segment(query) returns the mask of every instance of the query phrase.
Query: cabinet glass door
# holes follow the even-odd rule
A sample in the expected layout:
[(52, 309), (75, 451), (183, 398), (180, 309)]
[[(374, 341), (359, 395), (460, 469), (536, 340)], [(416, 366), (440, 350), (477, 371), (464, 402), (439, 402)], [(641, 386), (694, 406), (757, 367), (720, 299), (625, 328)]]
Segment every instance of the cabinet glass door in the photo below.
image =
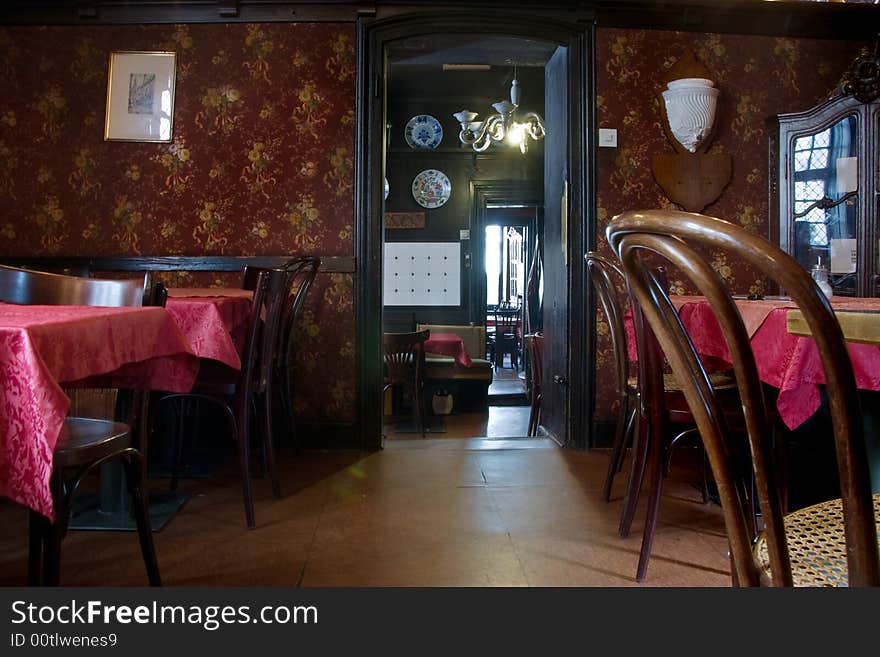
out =
[(796, 137), (790, 157), (794, 229), (793, 241), (795, 258), (808, 270), (819, 263), (830, 271), (830, 281), (836, 294), (853, 295), (856, 291), (859, 247), (857, 237), (862, 229), (858, 224), (859, 211), (858, 166), (858, 124), (856, 116), (848, 116), (827, 128), (817, 132)]

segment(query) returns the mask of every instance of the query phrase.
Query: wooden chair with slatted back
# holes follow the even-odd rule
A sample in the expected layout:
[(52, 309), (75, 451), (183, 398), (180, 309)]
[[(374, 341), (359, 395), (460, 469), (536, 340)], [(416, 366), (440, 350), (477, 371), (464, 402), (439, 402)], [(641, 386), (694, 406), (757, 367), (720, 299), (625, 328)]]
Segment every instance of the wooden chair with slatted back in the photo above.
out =
[[(61, 544), (67, 532), (73, 500), (84, 477), (106, 463), (117, 460), (122, 463), (136, 523), (139, 541), (150, 585), (159, 586), (161, 581), (152, 538), (152, 531), (143, 484), (144, 467), (141, 452), (132, 445), (132, 431), (128, 424), (109, 420), (77, 417), (67, 417), (53, 453), (53, 468), (51, 483), (56, 518), (54, 523), (35, 511), (30, 511), (28, 581), (30, 585), (58, 586), (60, 578)], [(162, 290), (144, 289), (150, 279), (107, 280), (72, 276), (0, 266), (0, 302), (32, 305), (142, 306), (145, 299), (158, 299), (163, 295)]]
[(514, 307), (509, 304), (500, 304), (494, 312), (495, 327), (493, 341), (493, 361), (495, 369), (504, 365), (504, 356), (509, 355), (512, 367), (518, 371), (519, 367), (518, 357), (520, 346), (519, 332), (521, 324), (520, 317), (523, 309)]
[(383, 392), (394, 386), (400, 386), (411, 393), (414, 419), (423, 436), (426, 430), (425, 426), (423, 393), (424, 383), (425, 356), (424, 345), (430, 334), (429, 329), (406, 333), (384, 333), (383, 338), (383, 357), (385, 369)]
[[(880, 511), (880, 494), (873, 495), (853, 367), (841, 331), (829, 303), (806, 271), (790, 256), (764, 238), (718, 218), (672, 210), (628, 211), (612, 219), (607, 229), (608, 241), (619, 257), (631, 289), (683, 389), (703, 441), (720, 496), (731, 555), (733, 584), (741, 586), (773, 585), (778, 586), (880, 586), (880, 550), (878, 546), (877, 521)], [(729, 289), (705, 255), (727, 254), (729, 260), (750, 266), (784, 289), (802, 312), (812, 332), (824, 370), (842, 497), (784, 514), (773, 463), (772, 430), (750, 340)], [(734, 437), (700, 360), (666, 292), (641, 256), (647, 251), (676, 267), (707, 299), (718, 320), (732, 358), (764, 529), (753, 546), (750, 516), (751, 499), (737, 469)]]

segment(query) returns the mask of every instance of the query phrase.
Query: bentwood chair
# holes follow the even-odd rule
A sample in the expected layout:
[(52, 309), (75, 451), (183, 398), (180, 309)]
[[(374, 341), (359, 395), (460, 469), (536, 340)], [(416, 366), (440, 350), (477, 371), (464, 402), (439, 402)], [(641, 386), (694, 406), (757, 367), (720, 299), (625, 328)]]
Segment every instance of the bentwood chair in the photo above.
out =
[(617, 412), (611, 456), (603, 488), (603, 496), (606, 502), (610, 500), (614, 477), (620, 471), (636, 417), (636, 401), (638, 392), (635, 379), (630, 377), (630, 370), (624, 325), (624, 308), (616, 286), (625, 286), (625, 277), (616, 264), (607, 258), (595, 252), (588, 252), (585, 256), (587, 271), (595, 293), (604, 314), (614, 360), (615, 385), (614, 389)]
[(524, 345), (529, 355), (529, 391), (530, 411), (527, 432), (527, 436), (537, 436), (541, 418), (541, 410), (543, 395), (542, 381), (543, 377), (543, 363), (544, 337), (541, 332), (524, 335)]
[[(104, 464), (117, 460), (122, 463), (149, 583), (160, 587), (161, 581), (153, 543), (150, 518), (143, 490), (143, 467), (141, 451), (132, 446), (132, 432), (129, 424), (102, 419), (67, 417), (54, 451), (51, 484), (55, 514), (55, 522), (32, 510), (29, 516), (29, 552), (28, 585), (58, 586), (60, 578), (61, 544), (68, 530), (73, 500), (84, 478)], [(150, 278), (122, 280), (102, 280), (0, 266), (0, 301), (26, 305), (142, 306), (145, 301), (162, 301), (165, 296), (164, 286), (146, 287)], [(136, 403), (134, 418), (144, 417), (145, 409)]]
[[(853, 368), (842, 333), (829, 304), (807, 272), (793, 258), (763, 238), (727, 221), (703, 215), (669, 210), (648, 210), (621, 213), (607, 227), (608, 241), (619, 256), (631, 290), (680, 382), (705, 446), (720, 497), (730, 548), (733, 584), (741, 586), (880, 586), (880, 553), (877, 530), (880, 513), (880, 494), (873, 495)], [(772, 428), (750, 340), (729, 290), (704, 253), (728, 255), (729, 260), (747, 264), (783, 288), (800, 309), (811, 330), (824, 371), (836, 453), (841, 497), (784, 514), (773, 462)], [(707, 299), (718, 321), (732, 357), (749, 450), (740, 450), (702, 364), (666, 292), (642, 257), (646, 251), (678, 268)], [(750, 458), (764, 529), (753, 544), (750, 518), (752, 502), (738, 470), (738, 458)]]
[(134, 306), (150, 305), (151, 295), (157, 294), (152, 283), (152, 274), (148, 273), (141, 279), (110, 280), (60, 274), (0, 265), (0, 301), (11, 303), (34, 305)]
[[(257, 418), (263, 420), (260, 434), (264, 462), (271, 484), (273, 496), (279, 499), (281, 492), (275, 461), (273, 434), (273, 420), (268, 401), (273, 393), (273, 368), (279, 343), (278, 335), (281, 327), (284, 309), (294, 275), (282, 269), (261, 270), (257, 275), (246, 341), (241, 359), (242, 367), (238, 371), (216, 361), (203, 360), (192, 392), (171, 394), (162, 397), (161, 402), (172, 402), (180, 420), (175, 441), (175, 463), (172, 475), (172, 488), (176, 486), (178, 468), (183, 439), (182, 419), (185, 402), (191, 400), (203, 401), (221, 408), (233, 438), (237, 444), (246, 522), (248, 529), (256, 528), (253, 494), (250, 471), (251, 428)], [(257, 412), (257, 407), (262, 407), (262, 412)]]
[(425, 361), (424, 343), (430, 336), (430, 330), (424, 330), (407, 333), (384, 333), (383, 338), (383, 356), (385, 371), (383, 393), (397, 385), (411, 394), (414, 421), (424, 437), (425, 433), (425, 412), (423, 396)]
[[(311, 286), (317, 276), (321, 263), (320, 257), (312, 256), (301, 256), (285, 262), (280, 268), (288, 272), (291, 276), (292, 283), (287, 295), (278, 336), (279, 343), (276, 350), (273, 366), (273, 374), (281, 401), (283, 413), (288, 425), (292, 442), (296, 445), (296, 422), (294, 404), (294, 360), (296, 352), (296, 336), (295, 329)], [(246, 289), (254, 289), (257, 277), (262, 268), (247, 265), (242, 272), (241, 288)]]
[(279, 383), (282, 406), (286, 416), (293, 443), (297, 445), (296, 418), (294, 403), (295, 368), (296, 346), (296, 327), (311, 286), (317, 276), (321, 263), (320, 257), (304, 256), (289, 261), (284, 267), (292, 276), (291, 293), (288, 297), (285, 307), (281, 330), (278, 335), (281, 343), (275, 363), (275, 377)]
[[(623, 302), (617, 288), (626, 288), (625, 275), (614, 262), (597, 253), (589, 252), (585, 257), (589, 275), (606, 318), (615, 362), (618, 411), (614, 440), (603, 490), (603, 498), (609, 502), (614, 476), (620, 471), (628, 444), (632, 443), (632, 461), (621, 513), (619, 532), (622, 538), (628, 536), (635, 516), (648, 464), (650, 468), (649, 496), (636, 579), (643, 582), (646, 577), (659, 511), (664, 476), (669, 472), (674, 448), (684, 439), (697, 434), (695, 422), (683, 395), (682, 386), (673, 373), (666, 373), (663, 356), (637, 303), (630, 303), (630, 316), (636, 341), (637, 359), (628, 353)], [(738, 400), (733, 379), (726, 373), (711, 373), (710, 379), (714, 391), (725, 398), (725, 408), (736, 407)], [(709, 500), (705, 459), (702, 459), (701, 491), (703, 503)], [(666, 287), (666, 276), (661, 268), (655, 273)], [(666, 433), (675, 433), (667, 440)]]

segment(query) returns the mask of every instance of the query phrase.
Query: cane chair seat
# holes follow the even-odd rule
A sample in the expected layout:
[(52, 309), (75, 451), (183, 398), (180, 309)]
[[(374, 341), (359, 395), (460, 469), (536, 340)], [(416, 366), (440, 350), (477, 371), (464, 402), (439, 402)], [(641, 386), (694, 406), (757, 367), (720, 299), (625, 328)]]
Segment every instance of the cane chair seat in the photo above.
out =
[[(793, 584), (797, 587), (848, 587), (848, 577), (842, 503), (841, 499), (837, 498), (800, 509), (785, 516), (784, 526), (791, 564)], [(762, 586), (769, 586), (771, 582), (771, 570), (766, 535), (760, 534), (753, 551), (760, 570)], [(875, 523), (880, 527), (880, 493), (873, 495), (873, 502)]]

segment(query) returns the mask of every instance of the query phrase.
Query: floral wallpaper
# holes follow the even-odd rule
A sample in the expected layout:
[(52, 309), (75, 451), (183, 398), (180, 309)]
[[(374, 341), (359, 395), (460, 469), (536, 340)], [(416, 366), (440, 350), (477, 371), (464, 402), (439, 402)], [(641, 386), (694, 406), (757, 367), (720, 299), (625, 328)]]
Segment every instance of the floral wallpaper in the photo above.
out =
[[(0, 256), (79, 255), (241, 255), (282, 254), (353, 255), (354, 25), (327, 23), (226, 24), (9, 27), (0, 28), (0, 81), (5, 91), (0, 104)], [(669, 205), (649, 172), (652, 154), (671, 151), (660, 125), (657, 95), (663, 74), (689, 48), (713, 73), (722, 95), (712, 149), (733, 155), (734, 178), (718, 200), (705, 211), (767, 233), (767, 136), (764, 119), (776, 113), (806, 109), (828, 94), (861, 45), (855, 42), (602, 28), (597, 31), (597, 113), (599, 126), (618, 128), (618, 148), (598, 151), (598, 205), (600, 249), (607, 250), (602, 233), (610, 217), (624, 210)], [(320, 274), (312, 290), (299, 332), (303, 348), (299, 364), (310, 385), (299, 387), (295, 403), (303, 419), (342, 421), (354, 419), (354, 327), (351, 274)], [(168, 144), (104, 142), (103, 131), (109, 53), (114, 50), (160, 50), (178, 53), (173, 142)], [(742, 292), (760, 289), (761, 282), (751, 271), (717, 257), (716, 265)], [(235, 275), (177, 272), (164, 276), (171, 285), (235, 284)], [(598, 414), (612, 418), (609, 390), (599, 390)], [(599, 368), (610, 362), (607, 341), (602, 340), (596, 357)]]
[[(618, 129), (618, 148), (598, 148), (598, 243), (601, 251), (610, 252), (603, 234), (609, 220), (618, 213), (632, 209), (674, 207), (654, 180), (651, 171), (651, 158), (655, 153), (673, 152), (662, 127), (658, 95), (664, 75), (688, 49), (710, 70), (721, 93), (716, 116), (717, 130), (709, 152), (728, 152), (733, 158), (733, 178), (716, 202), (706, 207), (702, 212), (732, 221), (764, 235), (768, 234), (768, 135), (765, 121), (774, 114), (806, 110), (828, 96), (863, 44), (854, 41), (780, 38), (775, 37), (643, 30), (601, 29), (597, 31), (597, 126)], [(740, 263), (728, 262), (722, 254), (713, 255), (714, 266), (739, 294), (763, 290), (761, 278)], [(599, 315), (597, 369), (613, 366), (606, 325)], [(613, 418), (612, 389), (599, 389), (596, 409), (599, 418)], [(675, 292), (688, 293), (684, 280), (671, 280)]]
[[(0, 256), (126, 255), (352, 255), (355, 81), (354, 28), (351, 24), (314, 23), (58, 27), (7, 27), (0, 30), (0, 81), (5, 91), (0, 106)], [(304, 420), (351, 420), (354, 416), (354, 329), (351, 274), (321, 274), (312, 289), (302, 321), (300, 367), (311, 384), (299, 388), (295, 404)], [(115, 50), (176, 51), (177, 73), (172, 144), (103, 141), (109, 54)], [(235, 284), (237, 277), (179, 272), (165, 278), (174, 285)]]

